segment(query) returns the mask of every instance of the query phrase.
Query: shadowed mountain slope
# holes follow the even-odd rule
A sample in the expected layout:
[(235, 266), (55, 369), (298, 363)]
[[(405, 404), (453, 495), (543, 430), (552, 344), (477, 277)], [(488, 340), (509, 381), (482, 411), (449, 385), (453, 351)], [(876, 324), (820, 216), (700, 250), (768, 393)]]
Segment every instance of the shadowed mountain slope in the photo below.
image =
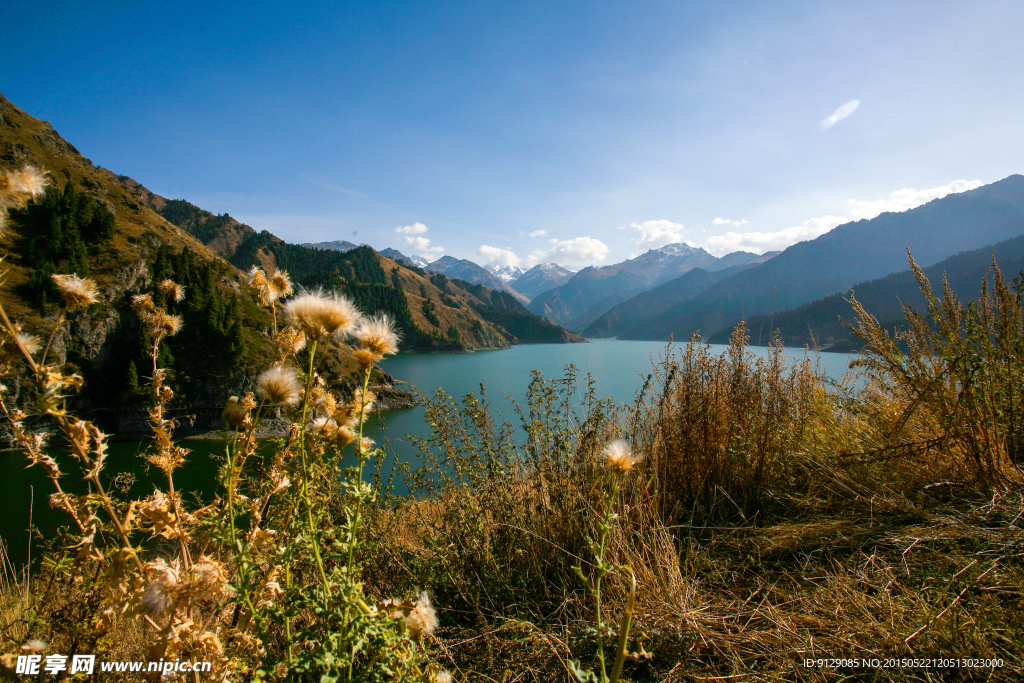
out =
[(873, 219), (845, 224), (813, 240), (794, 245), (766, 263), (719, 282), (692, 299), (679, 303), (651, 320), (640, 322), (621, 334), (620, 338), (647, 339), (686, 338), (698, 330), (707, 337), (732, 326), (743, 317), (771, 313), (772, 305), (777, 313), (834, 293), (847, 291), (856, 283), (904, 270), (906, 250), (909, 246), (920, 266), (927, 267), (955, 253), (996, 243), (1024, 233), (1024, 176), (1014, 175), (992, 184), (932, 201), (922, 206), (900, 213), (885, 213)]
[[(824, 350), (841, 351), (859, 347), (860, 343), (852, 332), (843, 326), (842, 321), (853, 322), (852, 306), (847, 300), (851, 293), (884, 326), (891, 329), (905, 324), (901, 306), (906, 304), (923, 313), (928, 308), (911, 270), (906, 270), (881, 278), (856, 284), (846, 293), (832, 295), (779, 314), (753, 316), (746, 321), (754, 343), (768, 343), (771, 330), (776, 330), (787, 346), (818, 346)], [(1024, 277), (1024, 235), (979, 249), (962, 252), (924, 269), (936, 293), (940, 294), (944, 275), (960, 301), (978, 299), (982, 281), (991, 270), (993, 254), (1005, 278)], [(716, 343), (726, 343), (732, 330), (723, 329), (709, 339)]]

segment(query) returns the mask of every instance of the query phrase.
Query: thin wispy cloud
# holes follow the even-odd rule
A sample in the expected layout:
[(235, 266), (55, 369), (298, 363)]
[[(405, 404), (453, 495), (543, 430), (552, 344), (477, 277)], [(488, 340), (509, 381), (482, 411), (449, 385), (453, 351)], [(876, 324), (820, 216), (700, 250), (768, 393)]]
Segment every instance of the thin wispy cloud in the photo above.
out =
[(735, 220), (729, 219), (722, 217), (715, 217), (712, 222), (714, 225), (719, 226), (730, 225), (734, 227), (741, 227), (749, 222), (745, 219)]
[(400, 208), (373, 198), (363, 193), (353, 189), (330, 183), (311, 177), (303, 176), (303, 179), (314, 185), (361, 201), (379, 208), (395, 211), (402, 211)]
[(983, 183), (979, 180), (958, 179), (946, 185), (926, 189), (902, 188), (875, 200), (846, 200), (852, 217), (831, 215), (809, 219), (798, 225), (775, 231), (756, 231), (746, 232), (732, 231), (709, 237), (703, 245), (713, 255), (720, 256), (739, 250), (761, 253), (773, 250), (781, 250), (800, 242), (816, 238), (838, 226), (853, 220), (870, 219), (888, 211), (905, 211), (942, 197), (980, 187)]
[(828, 130), (837, 123), (847, 118), (857, 110), (860, 104), (860, 100), (856, 99), (847, 102), (841, 106), (831, 115), (822, 121), (820, 125), (823, 130)]
[(884, 212), (896, 212), (903, 211), (916, 207), (933, 200), (952, 194), (974, 189), (983, 185), (981, 180), (968, 180), (960, 179), (943, 186), (923, 189), (911, 188), (906, 188), (894, 191), (888, 195), (875, 200), (847, 200), (854, 219), (873, 218)]

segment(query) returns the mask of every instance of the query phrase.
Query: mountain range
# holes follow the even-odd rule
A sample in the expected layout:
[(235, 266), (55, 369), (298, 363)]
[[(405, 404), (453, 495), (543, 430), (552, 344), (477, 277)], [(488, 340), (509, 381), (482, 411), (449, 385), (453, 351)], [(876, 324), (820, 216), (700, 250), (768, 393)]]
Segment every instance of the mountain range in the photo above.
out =
[(718, 258), (701, 249), (681, 242), (650, 250), (639, 256), (610, 266), (584, 268), (559, 286), (542, 293), (531, 301), (529, 309), (573, 330), (582, 331), (619, 303), (664, 283), (679, 277), (696, 268), (711, 272), (765, 258), (749, 252), (737, 252)]
[[(271, 352), (251, 330), (269, 326), (269, 316), (254, 307), (244, 289), (244, 271), (255, 265), (268, 270), (287, 269), (298, 286), (338, 290), (350, 296), (365, 313), (388, 313), (399, 325), (404, 350), (466, 350), (507, 347), (517, 343), (582, 341), (579, 337), (531, 313), (512, 295), (398, 263), (366, 247), (342, 241), (317, 244), (316, 248), (288, 243), (266, 231), (258, 231), (226, 214), (216, 215), (184, 200), (161, 197), (133, 179), (95, 166), (49, 125), (30, 116), (0, 95), (0, 162), (4, 168), (17, 168), (27, 163), (47, 169), (53, 185), (37, 209), (51, 214), (16, 216), (4, 239), (9, 255), (4, 265), (12, 269), (0, 293), (8, 310), (31, 325), (50, 313), (48, 272), (76, 272), (93, 276), (103, 286), (127, 294), (152, 285), (153, 272), (161, 271), (174, 278), (175, 263), (204, 280), (202, 286), (188, 283), (190, 291), (208, 290), (215, 304), (206, 307), (221, 316), (213, 327), (228, 325), (219, 306), (238, 306), (244, 321), (241, 344), (252, 352), (247, 360), (259, 364), (258, 356)], [(82, 224), (81, 237), (64, 230), (46, 246), (22, 232), (48, 230), (48, 225), (75, 224), (79, 215), (95, 215), (107, 232), (93, 244), (86, 233), (96, 222)], [(89, 356), (107, 357), (120, 323), (107, 321), (100, 326), (107, 332), (90, 332)], [(186, 336), (196, 326), (186, 323)]]
[(619, 330), (618, 338), (662, 340), (673, 336), (683, 340), (696, 331), (710, 338), (731, 328), (742, 319), (756, 315), (778, 313), (833, 294), (848, 292), (855, 284), (905, 270), (908, 247), (919, 264), (926, 268), (956, 253), (992, 245), (1024, 233), (1024, 176), (1017, 175), (965, 192), (949, 195), (905, 212), (886, 212), (877, 217), (844, 224), (817, 238), (791, 246), (770, 260), (720, 280), (699, 293), (655, 314), (634, 318), (633, 324)]
[[(903, 305), (907, 305), (920, 312), (927, 310), (927, 303), (912, 272), (907, 270), (856, 284), (846, 292), (833, 294), (787, 311), (749, 317), (746, 321), (748, 331), (754, 342), (767, 343), (770, 335), (775, 334), (789, 347), (807, 346), (834, 351), (852, 350), (861, 344), (845, 323), (854, 322), (853, 309), (848, 299), (853, 296), (884, 328), (892, 330), (904, 324)], [(1024, 283), (1024, 234), (1016, 237), (982, 248), (961, 252), (923, 269), (935, 292), (941, 299), (944, 279), (960, 302), (976, 299), (980, 295), (983, 281), (987, 280), (991, 291), (994, 259), (1006, 279), (1017, 277)], [(724, 329), (709, 338), (712, 343), (726, 343), (732, 330)]]

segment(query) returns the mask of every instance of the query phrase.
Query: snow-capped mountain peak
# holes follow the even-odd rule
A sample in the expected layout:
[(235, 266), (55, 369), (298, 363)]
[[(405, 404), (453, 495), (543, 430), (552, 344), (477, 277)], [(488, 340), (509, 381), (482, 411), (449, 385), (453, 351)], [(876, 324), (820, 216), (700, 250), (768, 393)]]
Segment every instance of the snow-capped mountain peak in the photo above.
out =
[(494, 264), (486, 266), (487, 271), (488, 270), (504, 282), (512, 282), (526, 272), (523, 268), (516, 266), (501, 266)]

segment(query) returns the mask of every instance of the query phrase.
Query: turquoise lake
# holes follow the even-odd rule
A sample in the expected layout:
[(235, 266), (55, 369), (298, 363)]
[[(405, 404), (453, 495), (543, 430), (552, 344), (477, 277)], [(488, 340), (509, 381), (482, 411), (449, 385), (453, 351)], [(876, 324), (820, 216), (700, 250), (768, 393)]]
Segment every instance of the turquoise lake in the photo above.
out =
[[(667, 352), (665, 342), (597, 340), (584, 344), (548, 344), (516, 346), (510, 349), (458, 354), (404, 354), (382, 361), (381, 367), (426, 395), (431, 395), (440, 387), (457, 400), (469, 393), (478, 393), (483, 382), (494, 415), (517, 425), (513, 401), (524, 403), (532, 370), (539, 370), (547, 380), (564, 377), (566, 365), (575, 364), (582, 387), (589, 372), (594, 378), (598, 398), (608, 397), (620, 404), (633, 402), (655, 362)], [(22, 566), (27, 558), (29, 517), (44, 536), (33, 541), (33, 553), (37, 558), (39, 545), (60, 526), (69, 522), (65, 513), (49, 508), (48, 499), (53, 487), (38, 468), (26, 469), (24, 453), (14, 451), (0, 452), (0, 484), (4, 513), (0, 518), (0, 536), (16, 568)], [(406, 435), (428, 436), (429, 431), (423, 420), (423, 406), (372, 416), (369, 435), (385, 447), (390, 462), (403, 461), (415, 464), (418, 458)], [(223, 444), (215, 441), (183, 440), (182, 444), (193, 451), (188, 461), (175, 476), (176, 488), (207, 500), (216, 488), (217, 461), (213, 458), (223, 454)], [(110, 477), (121, 472), (121, 482), (128, 495), (147, 495), (155, 485), (165, 490), (167, 484), (152, 474), (139, 454), (146, 444), (137, 442), (111, 443), (106, 472)], [(817, 357), (826, 373), (835, 379), (844, 374), (852, 357), (847, 354), (820, 353)], [(68, 475), (63, 484), (68, 491), (82, 492), (81, 484)], [(802, 349), (787, 352), (794, 360), (805, 357)], [(58, 458), (66, 472), (74, 472), (74, 465)], [(760, 355), (767, 351), (762, 347), (751, 347), (749, 352)], [(724, 353), (725, 346), (711, 346), (713, 350)]]

